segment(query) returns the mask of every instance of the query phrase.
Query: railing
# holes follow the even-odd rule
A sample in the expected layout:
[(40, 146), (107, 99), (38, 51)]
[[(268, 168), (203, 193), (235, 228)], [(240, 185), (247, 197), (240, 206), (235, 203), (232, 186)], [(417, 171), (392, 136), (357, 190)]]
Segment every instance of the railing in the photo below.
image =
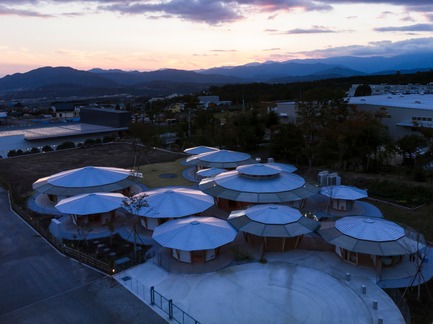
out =
[(155, 305), (168, 315), (170, 320), (173, 320), (181, 324), (199, 324), (199, 322), (180, 308), (173, 303), (172, 299), (168, 299), (156, 291), (153, 286), (150, 289), (151, 305)]
[(136, 296), (141, 300), (146, 303), (157, 307), (167, 314), (169, 319), (174, 321), (180, 324), (199, 324), (200, 322), (195, 319), (179, 307), (173, 303), (173, 300), (165, 297), (161, 294), (155, 290), (154, 286), (149, 287), (145, 285), (133, 277), (128, 275), (128, 271), (124, 271), (118, 279), (118, 281), (122, 284)]
[(59, 240), (54, 236), (45, 228), (41, 225), (36, 217), (32, 217), (31, 212), (27, 211), (16, 205), (15, 205), (10, 198), (12, 208), (16, 213), (39, 233), (43, 237), (55, 248), (61, 253), (71, 257), (82, 263), (84, 263), (97, 269), (103, 272), (108, 274), (112, 274), (112, 268), (109, 264), (95, 258), (85, 253), (76, 250), (67, 246), (60, 240)]

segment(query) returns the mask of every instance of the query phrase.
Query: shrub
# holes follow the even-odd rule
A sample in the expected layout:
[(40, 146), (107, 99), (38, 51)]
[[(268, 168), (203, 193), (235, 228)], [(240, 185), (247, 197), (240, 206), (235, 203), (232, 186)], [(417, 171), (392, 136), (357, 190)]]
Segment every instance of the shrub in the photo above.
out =
[(112, 135), (110, 136), (106, 135), (108, 136), (104, 136), (102, 140), (103, 143), (107, 143), (115, 141), (114, 140), (114, 136)]
[(30, 151), (31, 154), (41, 153), (40, 152), (39, 148), (35, 147), (32, 147)]
[(75, 148), (75, 144), (74, 143), (69, 141), (70, 142), (65, 142), (57, 146), (57, 150), (67, 149), (71, 148)]
[(17, 154), (16, 150), (12, 150), (8, 151), (7, 157), (8, 156), (9, 157), (13, 157), (17, 155)]
[(53, 151), (53, 149), (50, 145), (46, 145), (42, 148), (42, 152), (48, 152)]
[(240, 249), (236, 247), (232, 247), (232, 251), (234, 256), (234, 258), (236, 261), (237, 262), (247, 262), (252, 260), (252, 257), (248, 252), (240, 250)]
[(84, 146), (91, 146), (95, 145), (95, 140), (93, 139), (86, 139), (84, 142)]
[(417, 168), (413, 170), (412, 176), (414, 181), (421, 182), (426, 182), (427, 180), (427, 173), (424, 169), (420, 168)]

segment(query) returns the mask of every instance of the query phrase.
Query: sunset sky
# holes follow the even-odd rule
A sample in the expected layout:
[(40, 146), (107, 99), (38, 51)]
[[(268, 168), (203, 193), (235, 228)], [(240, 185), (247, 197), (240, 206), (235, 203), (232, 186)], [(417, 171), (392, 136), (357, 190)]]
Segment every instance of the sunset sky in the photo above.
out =
[(125, 0), (0, 0), (0, 77), (17, 72), (25, 72), (41, 66), (67, 66), (84, 70), (95, 68), (147, 71), (168, 68), (195, 70), (219, 66), (241, 65), (253, 62), (282, 61), (298, 58), (317, 58), (348, 55), (359, 56), (381, 55), (390, 56), (421, 51), (433, 51), (433, 1), (429, 0), (326, 0), (320, 1), (298, 0)]

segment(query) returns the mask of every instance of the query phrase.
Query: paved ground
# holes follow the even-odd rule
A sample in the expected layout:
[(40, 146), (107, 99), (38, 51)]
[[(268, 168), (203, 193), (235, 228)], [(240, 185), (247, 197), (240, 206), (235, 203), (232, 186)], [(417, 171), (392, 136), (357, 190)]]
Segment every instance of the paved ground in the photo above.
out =
[(0, 323), (130, 323), (165, 323), (165, 321), (115, 280), (61, 255), (50, 246), (14, 213), (10, 211), (7, 193), (0, 188)]
[[(270, 323), (274, 324), (297, 323), (378, 323), (380, 318), (386, 323), (404, 323), (401, 313), (389, 297), (375, 283), (376, 274), (342, 262), (333, 252), (298, 250), (285, 253), (271, 253), (266, 255), (268, 263), (255, 262), (230, 266), (214, 272), (195, 274), (169, 273), (150, 261), (117, 275), (116, 279), (137, 295), (146, 303), (150, 303), (149, 294), (145, 293), (153, 286), (156, 291), (168, 299), (172, 299), (174, 304), (200, 322), (208, 324), (229, 323)], [(347, 280), (347, 273), (350, 273), (350, 280)], [(365, 285), (365, 295), (361, 289)], [(377, 301), (377, 310), (373, 305)], [(174, 315), (180, 318), (181, 314)]]

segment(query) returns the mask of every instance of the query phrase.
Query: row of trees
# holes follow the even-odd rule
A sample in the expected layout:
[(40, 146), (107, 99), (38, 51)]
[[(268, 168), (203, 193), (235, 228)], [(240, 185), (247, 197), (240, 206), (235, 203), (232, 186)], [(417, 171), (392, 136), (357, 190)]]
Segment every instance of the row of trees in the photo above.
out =
[(159, 146), (161, 142), (160, 133), (169, 131), (178, 133), (178, 150), (193, 146), (204, 145), (254, 153), (259, 147), (266, 147), (269, 156), (298, 165), (319, 166), (349, 170), (366, 171), (385, 171), (398, 153), (404, 157), (404, 163), (412, 167), (420, 166), (431, 159), (430, 149), (420, 155), (420, 148), (433, 147), (433, 131), (421, 128), (421, 134), (406, 136), (395, 142), (391, 139), (385, 126), (382, 125), (378, 117), (349, 105), (344, 100), (344, 93), (341, 89), (315, 88), (303, 92), (302, 100), (297, 100), (296, 120), (286, 123), (280, 123), (279, 117), (271, 109), (262, 107), (258, 104), (249, 103), (247, 108), (236, 111), (200, 110), (191, 108), (176, 116), (178, 123), (175, 125), (162, 127), (150, 124), (134, 124), (129, 128), (133, 137), (150, 146)]
[[(103, 139), (98, 138), (94, 139), (91, 138), (87, 139), (82, 143), (77, 144), (73, 142), (69, 141), (64, 142), (56, 146), (55, 145), (55, 150), (61, 150), (79, 147), (84, 147), (96, 145), (99, 145), (103, 143), (107, 143), (111, 142), (115, 140), (115, 135), (111, 136), (104, 136)], [(50, 145), (46, 145), (42, 147), (33, 147), (28, 150), (19, 149), (13, 150), (8, 151), (7, 156), (12, 157), (31, 154), (43, 153), (47, 152), (54, 151), (54, 148)]]

